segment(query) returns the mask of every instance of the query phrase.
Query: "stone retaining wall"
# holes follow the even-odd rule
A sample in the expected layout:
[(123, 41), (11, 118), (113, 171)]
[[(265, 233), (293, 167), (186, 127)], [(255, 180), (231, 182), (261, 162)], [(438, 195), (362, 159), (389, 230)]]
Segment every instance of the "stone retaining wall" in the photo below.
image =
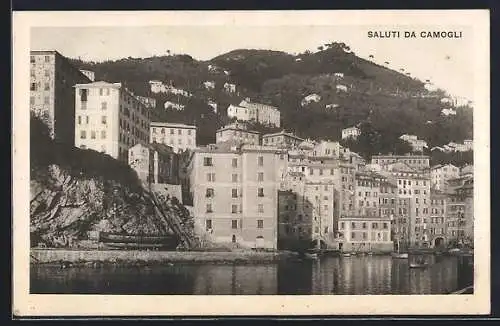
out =
[(287, 253), (273, 252), (238, 251), (226, 252), (203, 252), (189, 251), (185, 252), (179, 251), (144, 251), (132, 250), (128, 251), (116, 250), (76, 250), (54, 249), (31, 249), (31, 261), (34, 263), (46, 263), (64, 261), (72, 262), (85, 261), (92, 261), (111, 262), (120, 260), (125, 261), (167, 262), (214, 262), (247, 261), (257, 262), (259, 261), (268, 262), (276, 261), (287, 256)]

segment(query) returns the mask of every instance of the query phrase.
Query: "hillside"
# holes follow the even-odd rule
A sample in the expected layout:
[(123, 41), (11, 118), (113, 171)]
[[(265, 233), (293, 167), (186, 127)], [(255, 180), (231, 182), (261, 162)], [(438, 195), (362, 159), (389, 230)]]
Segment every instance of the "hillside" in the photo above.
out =
[[(443, 91), (428, 92), (424, 87), (424, 83), (401, 72), (395, 71), (358, 57), (344, 43), (329, 43), (318, 47), (317, 53), (306, 52), (294, 55), (278, 51), (243, 49), (235, 50), (206, 61), (198, 61), (187, 55), (171, 55), (147, 58), (131, 58), (98, 63), (73, 60), (76, 66), (96, 71), (96, 80), (121, 81), (138, 95), (155, 97), (157, 101), (157, 112), (161, 120), (175, 122), (195, 123), (199, 127), (198, 144), (205, 144), (215, 141), (214, 131), (227, 122), (226, 109), (229, 104), (236, 104), (245, 97), (277, 106), (281, 110), (283, 127), (305, 138), (340, 140), (341, 129), (368, 121), (384, 140), (392, 141), (404, 133), (414, 134), (428, 142), (430, 147), (446, 144), (451, 141), (459, 142), (472, 138), (472, 107), (458, 107), (456, 116), (441, 116), (441, 110), (450, 106), (439, 101), (446, 95)], [(163, 93), (153, 94), (149, 88), (148, 80), (158, 80), (193, 93), (192, 98)], [(168, 100), (185, 105), (184, 110), (164, 109), (163, 103)], [(318, 94), (321, 99), (317, 102), (301, 105), (302, 98), (311, 94)], [(391, 148), (379, 143), (373, 145), (373, 152), (388, 152)], [(223, 87), (225, 83), (237, 84), (237, 91), (229, 94)], [(203, 85), (203, 81), (213, 81), (215, 87), (207, 90)], [(217, 113), (208, 104), (209, 99), (218, 104)]]
[(31, 164), (30, 187), (31, 192), (30, 205), (30, 239), (33, 246), (42, 243), (48, 247), (78, 247), (85, 246), (89, 231), (99, 231), (127, 235), (150, 235), (161, 236), (175, 233), (184, 247), (192, 247), (193, 231), (193, 222), (186, 208), (175, 198), (167, 198), (159, 197), (159, 202), (152, 199), (151, 193), (146, 192), (134, 172), (127, 164), (119, 162), (106, 155), (90, 150), (84, 150), (55, 143), (49, 138), (46, 126), (32, 115), (31, 124), (30, 160)]

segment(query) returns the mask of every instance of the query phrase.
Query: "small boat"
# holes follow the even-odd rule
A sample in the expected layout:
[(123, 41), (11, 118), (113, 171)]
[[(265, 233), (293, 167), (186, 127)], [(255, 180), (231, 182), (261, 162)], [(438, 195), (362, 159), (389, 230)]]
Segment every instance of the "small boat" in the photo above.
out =
[(345, 257), (351, 257), (351, 253), (343, 253), (342, 256)]
[(426, 268), (430, 265), (426, 262), (422, 263), (418, 263), (414, 262), (416, 263), (411, 263), (409, 264), (409, 268)]
[(367, 255), (369, 256), (373, 256), (373, 252), (368, 252)]
[(408, 253), (402, 253), (395, 252), (391, 253), (392, 258), (399, 259), (408, 259), (409, 257)]
[(317, 253), (305, 253), (304, 257), (308, 259), (318, 259), (318, 257), (319, 257)]

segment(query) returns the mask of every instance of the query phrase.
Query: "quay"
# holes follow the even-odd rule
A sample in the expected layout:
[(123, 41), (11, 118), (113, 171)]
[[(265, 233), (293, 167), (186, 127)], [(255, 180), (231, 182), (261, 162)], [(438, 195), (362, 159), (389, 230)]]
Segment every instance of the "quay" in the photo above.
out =
[(132, 250), (81, 250), (59, 249), (31, 249), (30, 256), (31, 262), (34, 264), (59, 263), (63, 262), (72, 264), (94, 262), (114, 264), (157, 263), (173, 263), (177, 262), (192, 263), (265, 263), (275, 262), (295, 256), (293, 252), (283, 251), (276, 252), (244, 250), (224, 251), (156, 251)]

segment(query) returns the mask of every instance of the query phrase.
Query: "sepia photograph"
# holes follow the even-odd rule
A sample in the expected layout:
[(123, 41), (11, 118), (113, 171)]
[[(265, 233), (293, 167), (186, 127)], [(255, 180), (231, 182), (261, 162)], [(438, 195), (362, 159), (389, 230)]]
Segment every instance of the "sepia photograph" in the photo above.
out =
[(14, 297), (14, 311), (20, 314), (80, 314), (199, 314), (189, 306), (203, 305), (200, 314), (247, 313), (251, 314), (370, 313), (487, 313), (489, 309), (489, 11), (330, 11), (304, 12), (78, 12), (14, 13), (14, 145)]

